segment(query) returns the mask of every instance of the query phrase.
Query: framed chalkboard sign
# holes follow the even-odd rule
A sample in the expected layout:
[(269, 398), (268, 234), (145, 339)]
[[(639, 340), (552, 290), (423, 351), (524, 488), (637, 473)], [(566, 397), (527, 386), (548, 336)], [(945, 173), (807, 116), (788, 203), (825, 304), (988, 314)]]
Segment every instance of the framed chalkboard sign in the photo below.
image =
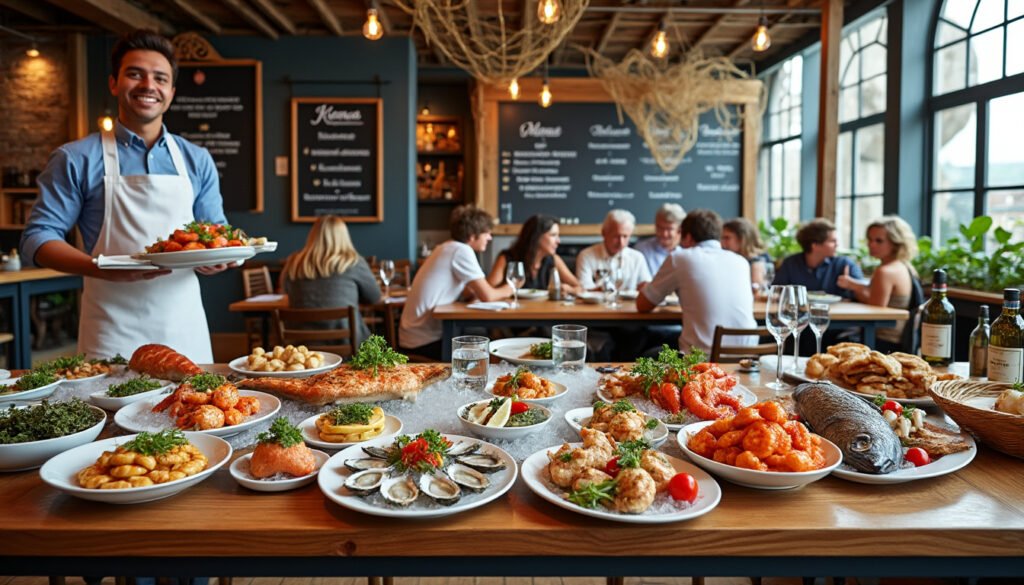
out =
[(317, 216), (331, 214), (343, 217), (349, 222), (379, 222), (383, 221), (382, 132), (382, 100), (378, 98), (335, 98), (301, 97), (291, 99), (292, 151), (292, 222), (314, 222)]
[(263, 208), (263, 150), (261, 61), (253, 60), (213, 60), (209, 61), (184, 61), (180, 63), (175, 98), (163, 118), (169, 130), (206, 149), (211, 153), (218, 171), (225, 210), (262, 212)]

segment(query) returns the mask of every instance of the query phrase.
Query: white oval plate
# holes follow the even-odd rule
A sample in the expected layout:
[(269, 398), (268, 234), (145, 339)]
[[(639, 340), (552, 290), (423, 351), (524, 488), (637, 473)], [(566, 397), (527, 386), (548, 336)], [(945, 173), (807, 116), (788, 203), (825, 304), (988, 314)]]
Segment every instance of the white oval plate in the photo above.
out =
[(317, 353), (323, 354), (324, 362), (321, 367), (297, 371), (278, 371), (274, 372), (250, 370), (243, 368), (247, 363), (248, 355), (237, 358), (231, 361), (228, 365), (231, 370), (237, 373), (250, 377), (271, 377), (294, 378), (304, 378), (336, 368), (342, 363), (342, 356), (333, 353), (321, 351)]
[[(30, 390), (22, 391), (18, 391), (6, 394), (0, 394), (0, 403), (12, 401), (33, 400), (40, 400), (49, 396), (55, 392), (57, 388), (64, 380), (58, 377), (58, 381)], [(10, 386), (17, 382), (19, 378), (10, 378), (0, 381), (0, 386)]]
[(385, 423), (384, 428), (381, 434), (365, 441), (354, 442), (336, 443), (325, 441), (320, 439), (318, 429), (315, 423), (322, 414), (316, 414), (302, 421), (299, 425), (303, 438), (307, 444), (325, 449), (336, 450), (344, 448), (352, 445), (368, 443), (368, 441), (375, 439), (392, 437), (401, 432), (403, 428), (403, 424), (401, 420), (394, 416), (385, 414)]
[(0, 471), (6, 472), (21, 471), (38, 468), (53, 456), (78, 446), (95, 440), (105, 426), (107, 419), (106, 413), (95, 407), (91, 407), (102, 414), (102, 419), (93, 426), (73, 434), (47, 439), (22, 443), (0, 444)]
[(536, 289), (528, 288), (526, 289), (522, 289), (518, 291), (518, 298), (521, 300), (538, 300), (548, 298), (548, 291), (545, 289)]
[(61, 385), (72, 386), (83, 385), (107, 377), (110, 373), (101, 373), (89, 377), (70, 379), (64, 377), (61, 381)]
[(544, 342), (551, 342), (551, 338), (531, 337), (519, 337), (491, 341), (489, 346), (491, 354), (497, 357), (515, 365), (524, 365), (532, 367), (553, 367), (553, 360), (528, 357), (531, 345)]
[(162, 395), (174, 388), (175, 383), (171, 382), (167, 382), (159, 388), (124, 397), (111, 397), (106, 394), (107, 390), (100, 390), (89, 395), (89, 401), (101, 408), (112, 411), (116, 411), (129, 404), (154, 397)]
[(156, 266), (167, 268), (187, 268), (214, 265), (248, 259), (256, 254), (256, 249), (250, 246), (238, 246), (199, 250), (187, 250), (172, 252), (133, 254), (131, 258), (148, 261)]
[[(564, 384), (559, 383), (549, 380), (556, 392), (551, 396), (542, 398), (532, 398), (528, 399), (524, 398), (520, 398), (520, 400), (533, 404), (548, 405), (564, 395), (568, 389)], [(485, 389), (486, 392), (492, 395), (499, 396), (493, 393), (494, 381), (490, 381)]]
[(506, 452), (498, 447), (474, 438), (445, 434), (446, 438), (454, 443), (463, 440), (481, 444), (479, 452), (495, 456), (505, 463), (505, 469), (487, 475), (492, 485), (481, 493), (464, 493), (459, 501), (449, 506), (438, 504), (421, 495), (407, 508), (392, 507), (385, 504), (378, 504), (373, 500), (353, 495), (344, 486), (345, 479), (353, 472), (343, 465), (346, 459), (367, 457), (362, 449), (366, 446), (391, 446), (394, 438), (377, 438), (366, 443), (352, 446), (334, 455), (321, 470), (317, 482), (326, 497), (341, 506), (355, 511), (377, 516), (407, 518), (435, 518), (464, 512), (484, 505), (500, 497), (510, 489), (516, 480), (518, 470), (515, 460)]
[[(717, 506), (721, 498), (721, 489), (717, 482), (709, 474), (692, 464), (671, 456), (662, 454), (673, 466), (676, 471), (688, 473), (696, 479), (698, 484), (698, 496), (694, 503), (673, 513), (644, 513), (635, 515), (618, 513), (603, 508), (597, 509), (584, 508), (563, 498), (561, 489), (551, 484), (547, 478), (548, 452), (557, 451), (562, 445), (557, 445), (539, 451), (529, 456), (522, 464), (522, 475), (529, 489), (543, 499), (565, 509), (584, 515), (609, 520), (629, 523), (652, 524), (674, 522), (696, 518), (709, 512)], [(571, 447), (579, 447), (583, 443), (571, 443)], [(669, 497), (661, 494), (658, 498)]]
[(230, 475), (242, 486), (256, 491), (271, 492), (280, 492), (298, 488), (313, 482), (320, 470), (330, 457), (327, 453), (313, 449), (312, 452), (316, 460), (316, 465), (314, 471), (304, 476), (279, 480), (265, 479), (256, 479), (249, 474), (252, 453), (246, 454), (235, 459), (229, 467)]
[(535, 409), (546, 415), (546, 419), (542, 422), (530, 426), (514, 427), (491, 427), (470, 421), (465, 417), (469, 409), (477, 404), (491, 402), (486, 400), (465, 404), (457, 409), (457, 415), (460, 421), (467, 430), (478, 436), (490, 439), (514, 440), (533, 433), (549, 424), (552, 418), (552, 414), (550, 410), (538, 404), (528, 403), (530, 410)]
[[(567, 423), (578, 433), (591, 422), (590, 420), (593, 415), (593, 407), (583, 407), (570, 410), (565, 413), (564, 417)], [(644, 416), (649, 420), (656, 420), (658, 424), (654, 429), (646, 429), (644, 433), (644, 437), (650, 444), (652, 448), (656, 448), (665, 443), (669, 435), (669, 430), (666, 424), (662, 421), (655, 419), (649, 415)]]
[[(644, 403), (656, 406), (650, 399), (637, 395), (616, 399), (612, 398), (606, 394), (600, 386), (596, 392), (597, 399), (610, 404), (622, 399), (627, 399), (633, 402), (637, 406), (638, 410), (644, 411), (643, 405)], [(758, 402), (758, 396), (743, 384), (736, 384), (729, 392), (739, 398), (742, 407), (749, 406)], [(690, 423), (670, 423), (662, 421), (670, 431), (678, 431)], [(697, 417), (693, 416), (694, 421), (698, 420)]]
[(814, 303), (833, 304), (842, 301), (844, 298), (838, 295), (825, 293), (820, 291), (816, 292), (809, 292), (807, 294), (808, 303)]
[(842, 461), (842, 454), (839, 448), (825, 438), (821, 439), (826, 458), (826, 465), (822, 469), (804, 472), (778, 472), (750, 470), (718, 462), (704, 457), (690, 450), (687, 445), (689, 438), (715, 421), (704, 421), (685, 426), (677, 435), (677, 443), (689, 459), (706, 470), (721, 478), (741, 486), (770, 490), (781, 490), (797, 488), (821, 479), (836, 469)]
[(53, 487), (70, 495), (84, 499), (116, 504), (130, 504), (147, 502), (172, 496), (205, 479), (228, 461), (232, 453), (231, 445), (219, 437), (186, 431), (185, 437), (208, 458), (207, 468), (198, 474), (167, 483), (135, 488), (119, 489), (87, 489), (78, 484), (77, 475), (80, 470), (93, 464), (103, 452), (113, 450), (118, 446), (132, 440), (136, 435), (119, 436), (83, 445), (57, 455), (45, 463), (39, 472), (42, 480)]
[(10, 378), (11, 374), (12, 373), (8, 370), (4, 369), (0, 369), (0, 380), (4, 380)]
[[(162, 430), (175, 428), (175, 419), (164, 412), (158, 413), (152, 412), (152, 408), (165, 397), (161, 396), (131, 403), (116, 412), (114, 420), (122, 428), (131, 432), (156, 432)], [(281, 407), (281, 402), (277, 397), (262, 392), (247, 390), (239, 390), (239, 396), (254, 396), (260, 401), (260, 411), (237, 425), (193, 432), (221, 437), (226, 437), (234, 435), (246, 430), (268, 419), (276, 414)]]
[(605, 293), (598, 291), (584, 291), (575, 296), (578, 300), (588, 304), (599, 304), (605, 301)]
[[(836, 468), (832, 473), (836, 477), (857, 483), (881, 485), (886, 484), (895, 484), (941, 476), (958, 471), (973, 461), (977, 453), (976, 443), (969, 433), (961, 431), (961, 437), (971, 446), (968, 450), (943, 456), (922, 467), (912, 467), (902, 468), (887, 474), (871, 474), (859, 472), (841, 466)], [(928, 418), (932, 424), (940, 424), (937, 419)]]

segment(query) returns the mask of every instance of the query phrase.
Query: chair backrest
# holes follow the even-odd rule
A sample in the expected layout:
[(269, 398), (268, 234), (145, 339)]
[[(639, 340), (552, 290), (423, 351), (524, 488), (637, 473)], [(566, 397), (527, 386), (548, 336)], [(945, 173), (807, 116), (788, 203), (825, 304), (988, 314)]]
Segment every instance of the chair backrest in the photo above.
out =
[[(736, 328), (728, 328), (716, 325), (711, 352), (710, 361), (721, 363), (733, 363), (745, 358), (762, 355), (773, 354), (778, 350), (775, 341), (761, 343), (761, 338), (770, 337), (770, 332), (764, 327), (750, 329)], [(758, 336), (758, 345), (723, 345), (724, 336)]]
[[(279, 309), (274, 311), (275, 326), (282, 344), (305, 345), (311, 349), (335, 353), (344, 357), (352, 356), (356, 348), (356, 343), (354, 323), (355, 312), (352, 306), (318, 309)], [(317, 328), (302, 327), (316, 324)], [(343, 325), (338, 320), (345, 320)]]
[(242, 270), (244, 295), (246, 299), (261, 294), (269, 294), (273, 292), (273, 287), (269, 269), (265, 266), (261, 266), (256, 268), (246, 268)]
[[(397, 287), (401, 287), (408, 288), (411, 284), (411, 261), (408, 259), (399, 259), (394, 260), (395, 268), (395, 274), (393, 279), (389, 286), (393, 289)], [(380, 279), (379, 264), (379, 260), (370, 264), (370, 268), (383, 291), (383, 284)]]

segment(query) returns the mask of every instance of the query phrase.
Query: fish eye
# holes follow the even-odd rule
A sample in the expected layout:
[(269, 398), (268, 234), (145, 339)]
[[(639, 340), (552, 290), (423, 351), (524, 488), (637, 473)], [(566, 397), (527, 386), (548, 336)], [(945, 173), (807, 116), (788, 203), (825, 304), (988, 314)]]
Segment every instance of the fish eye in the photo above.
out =
[(871, 450), (872, 443), (870, 435), (866, 434), (859, 434), (854, 436), (850, 445), (851, 450), (855, 452), (865, 452)]

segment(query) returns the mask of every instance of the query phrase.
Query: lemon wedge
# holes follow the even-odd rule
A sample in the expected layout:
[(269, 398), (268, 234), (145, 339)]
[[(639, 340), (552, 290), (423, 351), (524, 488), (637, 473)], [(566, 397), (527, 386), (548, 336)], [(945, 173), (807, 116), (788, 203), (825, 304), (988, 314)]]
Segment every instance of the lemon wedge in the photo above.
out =
[(507, 398), (506, 398), (492, 416), (485, 426), (490, 427), (504, 427), (511, 415), (512, 400)]

